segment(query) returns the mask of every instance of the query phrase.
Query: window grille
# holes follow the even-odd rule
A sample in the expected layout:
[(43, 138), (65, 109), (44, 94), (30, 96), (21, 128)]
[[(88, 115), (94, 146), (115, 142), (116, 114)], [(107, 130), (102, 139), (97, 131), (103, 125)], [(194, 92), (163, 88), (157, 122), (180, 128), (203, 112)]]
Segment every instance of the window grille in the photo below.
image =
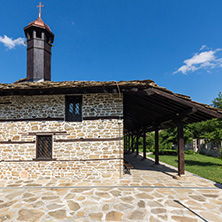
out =
[(67, 96), (66, 99), (66, 121), (82, 121), (82, 96)]
[(52, 136), (50, 135), (38, 135), (37, 138), (37, 146), (36, 155), (36, 159), (40, 159), (44, 160), (48, 159), (52, 159)]

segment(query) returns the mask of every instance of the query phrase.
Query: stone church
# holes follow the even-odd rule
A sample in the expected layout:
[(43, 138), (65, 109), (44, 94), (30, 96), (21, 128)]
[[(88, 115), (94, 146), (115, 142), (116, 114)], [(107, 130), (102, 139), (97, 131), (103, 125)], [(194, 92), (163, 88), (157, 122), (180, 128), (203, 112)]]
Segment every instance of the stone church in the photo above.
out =
[[(48, 26), (43, 21), (40, 14), (37, 20), (28, 24), (24, 29), (27, 40), (27, 77), (12, 84), (0, 84), (0, 179), (54, 179), (58, 178), (81, 179), (120, 178), (123, 172), (124, 151), (129, 150), (129, 146), (137, 146), (132, 139), (130, 144), (128, 138), (137, 138), (147, 132), (173, 126), (179, 123), (183, 124), (205, 120), (216, 117), (222, 117), (221, 111), (200, 103), (193, 102), (189, 97), (177, 94), (158, 86), (152, 80), (136, 81), (105, 82), (81, 81), (51, 82), (51, 49), (54, 39), (54, 35)], [(184, 145), (180, 142), (179, 148)], [(125, 134), (125, 142), (122, 141)]]

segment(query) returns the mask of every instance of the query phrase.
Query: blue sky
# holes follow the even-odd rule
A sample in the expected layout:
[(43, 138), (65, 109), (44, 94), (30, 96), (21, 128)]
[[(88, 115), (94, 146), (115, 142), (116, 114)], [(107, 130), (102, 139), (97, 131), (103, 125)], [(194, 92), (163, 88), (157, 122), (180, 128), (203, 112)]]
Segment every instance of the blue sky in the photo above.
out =
[[(96, 80), (100, 81), (119, 80), (152, 79), (159, 85), (178, 93), (189, 95), (193, 100), (209, 104), (218, 94), (222, 89), (222, 0), (216, 0), (119, 0), (68, 0), (64, 1), (54, 0), (42, 1), (43, 6), (42, 13), (42, 19), (51, 29), (55, 36), (54, 46), (52, 50), (52, 81), (81, 80)], [(11, 83), (26, 76), (26, 48), (23, 44), (24, 33), (23, 28), (38, 17), (38, 7), (39, 1), (33, 0), (8, 0), (1, 2), (0, 15), (1, 26), (0, 35), (0, 71), (1, 75), (0, 82), (5, 83)]]

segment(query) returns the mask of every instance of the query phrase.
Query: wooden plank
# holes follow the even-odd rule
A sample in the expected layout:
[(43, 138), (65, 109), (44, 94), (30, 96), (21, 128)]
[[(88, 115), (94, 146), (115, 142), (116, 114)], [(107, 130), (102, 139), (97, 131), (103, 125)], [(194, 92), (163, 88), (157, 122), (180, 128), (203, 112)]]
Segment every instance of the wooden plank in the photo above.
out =
[(184, 166), (184, 140), (183, 123), (181, 122), (180, 121), (177, 125), (178, 141), (178, 175), (180, 176), (184, 174), (185, 173)]
[(19, 119), (0, 119), (0, 122), (18, 122), (22, 121), (20, 122), (25, 121), (60, 121), (65, 119), (63, 118), (23, 118)]
[(0, 141), (0, 144), (24, 144), (31, 143), (35, 143), (35, 141)]
[(30, 135), (43, 134), (47, 134), (60, 135), (61, 134), (62, 135), (67, 134), (67, 131), (51, 131), (47, 132), (45, 131), (42, 131), (38, 132), (29, 132), (25, 135)]
[(102, 161), (106, 160), (104, 161), (111, 160), (119, 160), (121, 159), (122, 161), (122, 158), (108, 158), (92, 159), (73, 159), (69, 160), (71, 159), (62, 160), (54, 159), (42, 160), (38, 160), (34, 158), (35, 159), (29, 160), (0, 160), (0, 162), (33, 162), (37, 161), (35, 162), (44, 161), (59, 162), (80, 162), (95, 161)]
[(121, 137), (117, 137), (115, 138), (88, 138), (72, 139), (55, 139), (54, 142), (89, 142), (104, 141), (116, 141), (124, 139)]
[(107, 119), (123, 119), (123, 116), (89, 116), (87, 117), (83, 117), (83, 120), (92, 120)]

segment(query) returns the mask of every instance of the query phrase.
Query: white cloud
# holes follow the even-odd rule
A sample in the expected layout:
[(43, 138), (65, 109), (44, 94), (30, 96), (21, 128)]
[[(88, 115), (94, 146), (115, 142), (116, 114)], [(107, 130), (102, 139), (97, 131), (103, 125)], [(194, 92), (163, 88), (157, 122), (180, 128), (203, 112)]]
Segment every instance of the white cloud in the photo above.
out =
[(4, 45), (5, 46), (10, 49), (11, 49), (18, 45), (25, 45), (24, 43), (25, 39), (20, 37), (16, 39), (13, 40), (13, 39), (9, 37), (8, 38), (5, 34), (4, 37), (0, 36), (0, 43), (1, 41)]
[(200, 51), (206, 48), (206, 45), (202, 45), (200, 49)]
[[(181, 66), (178, 70), (173, 73), (175, 74), (181, 72), (184, 74), (186, 74), (189, 72), (193, 72), (199, 69), (207, 69), (208, 72), (210, 68), (211, 69), (218, 67), (222, 67), (222, 58), (217, 58), (216, 53), (220, 51), (222, 51), (222, 49), (217, 49), (215, 50), (210, 50), (198, 53), (195, 53), (193, 57), (189, 59), (184, 60), (185, 65)], [(202, 50), (206, 48), (206, 47), (207, 46), (203, 45), (200, 50)]]

